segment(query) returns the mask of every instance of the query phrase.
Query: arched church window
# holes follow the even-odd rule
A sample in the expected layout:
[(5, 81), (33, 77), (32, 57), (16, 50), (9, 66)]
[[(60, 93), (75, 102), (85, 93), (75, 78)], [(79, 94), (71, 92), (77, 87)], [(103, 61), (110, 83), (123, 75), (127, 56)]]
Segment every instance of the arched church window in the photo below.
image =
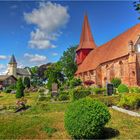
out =
[(132, 75), (135, 76), (135, 71), (132, 71)]
[(108, 68), (108, 64), (107, 63), (106, 68)]
[(121, 61), (119, 61), (120, 69), (120, 76), (123, 76), (124, 72), (123, 66), (123, 62)]
[(114, 64), (112, 64), (110, 68), (110, 80), (113, 80), (111, 79), (115, 77), (114, 70)]

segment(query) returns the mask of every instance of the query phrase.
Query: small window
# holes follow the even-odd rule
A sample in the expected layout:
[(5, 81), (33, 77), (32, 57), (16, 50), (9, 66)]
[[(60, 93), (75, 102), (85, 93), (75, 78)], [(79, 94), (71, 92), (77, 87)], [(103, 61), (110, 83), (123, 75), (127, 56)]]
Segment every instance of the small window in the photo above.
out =
[(137, 44), (137, 52), (140, 52), (140, 44)]
[(135, 76), (135, 71), (132, 71), (132, 75)]

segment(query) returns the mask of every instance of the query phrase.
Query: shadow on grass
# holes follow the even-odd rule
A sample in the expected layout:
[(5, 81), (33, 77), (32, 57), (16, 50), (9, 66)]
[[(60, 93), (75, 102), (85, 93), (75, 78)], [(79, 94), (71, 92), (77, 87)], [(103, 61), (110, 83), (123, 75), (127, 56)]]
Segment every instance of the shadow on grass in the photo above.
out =
[(116, 137), (120, 135), (120, 132), (116, 129), (111, 128), (109, 127), (105, 127), (102, 134), (101, 139), (110, 139)]

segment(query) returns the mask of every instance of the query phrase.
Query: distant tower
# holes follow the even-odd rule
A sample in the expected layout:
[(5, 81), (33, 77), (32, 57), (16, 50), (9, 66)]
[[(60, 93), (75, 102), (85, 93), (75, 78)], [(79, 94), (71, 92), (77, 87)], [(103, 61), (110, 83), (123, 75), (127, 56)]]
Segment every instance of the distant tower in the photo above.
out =
[(16, 73), (17, 67), (17, 63), (14, 55), (12, 55), (8, 66), (8, 75), (12, 75), (16, 77), (17, 76)]
[(89, 53), (91, 50), (96, 49), (96, 45), (92, 36), (91, 29), (90, 31), (90, 26), (88, 21), (88, 17), (86, 14), (84, 18), (84, 22), (83, 24), (81, 36), (79, 45), (77, 49), (76, 50), (76, 61), (78, 65), (81, 64), (86, 57)]

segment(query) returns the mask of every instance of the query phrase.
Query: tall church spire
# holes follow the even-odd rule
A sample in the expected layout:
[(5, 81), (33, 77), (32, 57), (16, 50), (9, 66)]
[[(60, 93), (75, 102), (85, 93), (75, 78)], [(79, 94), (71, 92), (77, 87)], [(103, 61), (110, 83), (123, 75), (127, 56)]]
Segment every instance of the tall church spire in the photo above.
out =
[(80, 41), (80, 43), (76, 51), (79, 51), (81, 49), (95, 49), (96, 47), (96, 45), (92, 36), (91, 29), (90, 31), (90, 26), (88, 21), (88, 17), (87, 14), (85, 14), (84, 21), (83, 25), (82, 30)]
[(11, 75), (12, 75), (16, 77), (17, 75), (17, 63), (14, 55), (12, 55), (9, 63), (8, 69), (8, 73), (6, 74)]
[(10, 60), (9, 63), (10, 64), (17, 64), (16, 60), (14, 55), (12, 55)]

